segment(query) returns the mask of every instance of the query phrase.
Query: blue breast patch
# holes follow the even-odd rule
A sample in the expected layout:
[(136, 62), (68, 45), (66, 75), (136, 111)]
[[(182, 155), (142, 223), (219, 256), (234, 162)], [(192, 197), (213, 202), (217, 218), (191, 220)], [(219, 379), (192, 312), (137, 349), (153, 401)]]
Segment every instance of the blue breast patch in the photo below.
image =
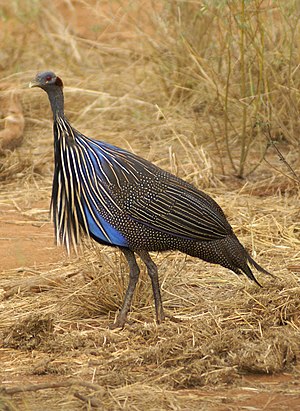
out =
[(108, 244), (119, 246), (128, 247), (128, 242), (120, 232), (109, 224), (98, 212), (94, 212), (97, 218), (98, 223), (96, 223), (87, 206), (84, 204), (84, 209), (89, 231), (92, 236)]

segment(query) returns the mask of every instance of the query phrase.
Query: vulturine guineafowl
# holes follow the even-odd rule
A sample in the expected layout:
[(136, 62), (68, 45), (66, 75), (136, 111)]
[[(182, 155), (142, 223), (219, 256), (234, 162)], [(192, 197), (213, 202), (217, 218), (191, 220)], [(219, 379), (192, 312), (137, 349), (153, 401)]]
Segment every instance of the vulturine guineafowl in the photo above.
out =
[(254, 261), (238, 240), (219, 205), (209, 196), (195, 187), (145, 160), (125, 150), (104, 142), (89, 138), (73, 128), (64, 113), (63, 81), (52, 72), (48, 71), (37, 74), (30, 86), (42, 88), (48, 94), (53, 114), (54, 144), (55, 164), (51, 204), (57, 242), (65, 245), (68, 250), (79, 242), (81, 234), (85, 233), (101, 244), (119, 247), (126, 258), (129, 266), (129, 283), (122, 307), (114, 324), (115, 327), (123, 327), (125, 323), (139, 275), (140, 270), (134, 254), (138, 254), (146, 266), (152, 283), (157, 323), (165, 319), (161, 296), (157, 268), (149, 255), (150, 251), (178, 250), (211, 263), (219, 264), (238, 274), (243, 273), (259, 285), (252, 272), (250, 266), (254, 267), (261, 272), (270, 274)]

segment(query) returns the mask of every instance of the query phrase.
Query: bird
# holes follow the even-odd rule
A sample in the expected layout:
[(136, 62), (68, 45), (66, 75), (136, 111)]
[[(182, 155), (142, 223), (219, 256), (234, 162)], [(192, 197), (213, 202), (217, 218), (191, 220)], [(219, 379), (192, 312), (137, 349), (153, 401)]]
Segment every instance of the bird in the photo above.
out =
[(140, 271), (136, 256), (140, 258), (146, 266), (152, 285), (157, 324), (163, 322), (166, 317), (163, 307), (157, 267), (148, 252), (159, 251), (177, 250), (193, 257), (197, 257), (207, 262), (220, 265), (239, 275), (243, 274), (260, 286), (252, 271), (253, 266), (259, 272), (272, 275), (255, 261), (237, 238), (222, 209), (212, 197), (185, 181), (142, 158), (122, 148), (86, 136), (72, 127), (64, 112), (63, 80), (51, 71), (45, 71), (37, 74), (28, 86), (39, 87), (47, 93), (52, 111), (53, 117), (54, 151), (54, 172), (50, 207), (55, 231), (56, 242), (65, 246), (69, 253), (71, 248), (76, 248), (83, 236), (87, 236), (101, 244), (119, 248), (127, 260), (129, 271), (129, 282), (122, 305), (111, 328), (123, 328), (126, 323)]

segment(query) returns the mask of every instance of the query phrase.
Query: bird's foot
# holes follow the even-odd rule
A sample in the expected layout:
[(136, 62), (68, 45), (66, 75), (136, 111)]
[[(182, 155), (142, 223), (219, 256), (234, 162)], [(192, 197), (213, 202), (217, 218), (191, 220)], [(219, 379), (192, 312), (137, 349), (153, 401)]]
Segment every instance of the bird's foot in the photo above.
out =
[(160, 324), (166, 320), (164, 319), (168, 319), (173, 322), (177, 323), (181, 322), (181, 320), (171, 315), (167, 314), (166, 315), (163, 311), (159, 316), (157, 316), (156, 320), (157, 324)]
[(182, 321), (182, 320), (171, 315), (166, 314), (165, 317), (169, 319), (171, 321), (177, 323), (181, 323)]
[(164, 323), (164, 321), (166, 317), (163, 310), (162, 309), (156, 312), (156, 320), (157, 324), (161, 324), (163, 321)]
[(127, 319), (127, 315), (122, 315), (122, 313), (120, 313), (117, 317), (114, 323), (110, 324), (108, 326), (110, 330), (113, 330), (118, 328), (123, 329), (126, 323), (128, 324), (132, 324), (132, 322)]
[(126, 321), (122, 323), (117, 321), (113, 323), (108, 325), (108, 327), (110, 330), (114, 330), (118, 328), (123, 329), (125, 325)]

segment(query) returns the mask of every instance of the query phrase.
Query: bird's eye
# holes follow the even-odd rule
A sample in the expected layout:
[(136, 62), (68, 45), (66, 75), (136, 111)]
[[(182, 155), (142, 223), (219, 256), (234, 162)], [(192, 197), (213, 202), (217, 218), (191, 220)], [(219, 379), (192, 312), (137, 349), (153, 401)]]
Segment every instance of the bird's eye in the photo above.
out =
[(46, 82), (49, 82), (52, 78), (51, 74), (50, 76), (49, 74), (46, 78)]

